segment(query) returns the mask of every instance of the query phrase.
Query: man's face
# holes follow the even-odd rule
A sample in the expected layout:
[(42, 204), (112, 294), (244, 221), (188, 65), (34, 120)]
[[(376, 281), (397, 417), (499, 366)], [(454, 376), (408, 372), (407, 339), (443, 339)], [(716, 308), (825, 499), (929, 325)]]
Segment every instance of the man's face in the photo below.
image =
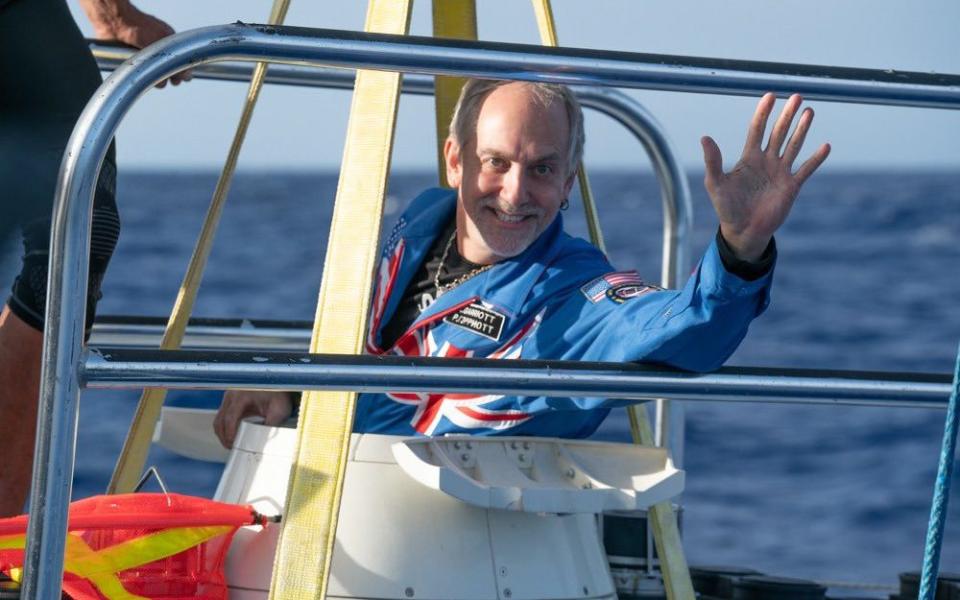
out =
[(566, 111), (562, 103), (556, 101), (546, 108), (538, 102), (524, 84), (512, 83), (497, 88), (487, 96), (480, 109), (475, 134), (461, 149), (453, 139), (448, 139), (445, 148), (448, 183), (458, 189), (457, 216), (458, 248), (462, 256), (471, 262), (488, 264), (521, 254), (551, 224), (571, 188), (575, 173), (568, 172), (567, 159), (569, 128)]

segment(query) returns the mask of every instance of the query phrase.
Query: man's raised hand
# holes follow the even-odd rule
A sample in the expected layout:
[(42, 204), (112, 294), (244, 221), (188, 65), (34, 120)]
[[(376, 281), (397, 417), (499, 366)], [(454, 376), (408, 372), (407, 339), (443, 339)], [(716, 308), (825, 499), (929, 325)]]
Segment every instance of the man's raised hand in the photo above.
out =
[(787, 139), (795, 116), (803, 100), (797, 93), (789, 98), (773, 128), (766, 147), (762, 147), (765, 129), (776, 99), (775, 94), (767, 93), (761, 99), (751, 122), (741, 158), (729, 173), (723, 173), (721, 152), (715, 141), (707, 135), (701, 139), (706, 170), (705, 185), (719, 218), (721, 233), (738, 258), (753, 262), (761, 256), (774, 233), (784, 222), (803, 183), (820, 166), (830, 153), (830, 144), (824, 144), (793, 173), (793, 165), (800, 152), (814, 116), (813, 110), (808, 107), (803, 110), (793, 134)]

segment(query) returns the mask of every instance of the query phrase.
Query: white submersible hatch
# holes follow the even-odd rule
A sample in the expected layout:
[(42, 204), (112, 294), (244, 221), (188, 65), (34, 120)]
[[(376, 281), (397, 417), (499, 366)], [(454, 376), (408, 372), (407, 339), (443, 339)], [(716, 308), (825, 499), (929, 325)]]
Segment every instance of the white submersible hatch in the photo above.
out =
[[(548, 438), (449, 436), (431, 439), (354, 433), (351, 442), (327, 598), (421, 600), (506, 600), (617, 599), (598, 525), (598, 516), (604, 512), (641, 510), (681, 493), (685, 474), (674, 467), (666, 451), (653, 447)], [(251, 504), (265, 515), (282, 514), (296, 436), (293, 426), (269, 427), (247, 421), (242, 424), (214, 498), (220, 501)], [(267, 598), (279, 528), (246, 527), (237, 533), (225, 567), (232, 599), (245, 600)], [(208, 432), (206, 421), (181, 409), (166, 409), (157, 442), (183, 453), (190, 444), (183, 437), (186, 424)], [(198, 452), (208, 459), (216, 448)]]

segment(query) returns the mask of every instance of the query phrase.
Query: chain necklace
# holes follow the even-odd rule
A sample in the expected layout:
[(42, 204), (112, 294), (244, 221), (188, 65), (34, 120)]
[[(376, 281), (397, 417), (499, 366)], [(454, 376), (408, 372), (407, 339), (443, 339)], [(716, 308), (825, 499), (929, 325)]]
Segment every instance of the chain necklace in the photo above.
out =
[(440, 284), (440, 275), (444, 268), (445, 263), (456, 237), (457, 230), (455, 228), (447, 243), (443, 253), (434, 278), (434, 282), (436, 290), (436, 299), (448, 291), (491, 268), (493, 264), (478, 266), (460, 276), (453, 281), (443, 285)]

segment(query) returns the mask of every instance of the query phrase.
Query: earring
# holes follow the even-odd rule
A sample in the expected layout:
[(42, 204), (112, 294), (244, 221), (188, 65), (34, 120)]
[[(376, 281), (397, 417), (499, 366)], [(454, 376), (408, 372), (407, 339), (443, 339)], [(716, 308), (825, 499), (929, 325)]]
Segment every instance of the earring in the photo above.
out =
[(569, 207), (569, 201), (566, 197), (561, 203), (559, 207), (561, 211), (566, 211)]

